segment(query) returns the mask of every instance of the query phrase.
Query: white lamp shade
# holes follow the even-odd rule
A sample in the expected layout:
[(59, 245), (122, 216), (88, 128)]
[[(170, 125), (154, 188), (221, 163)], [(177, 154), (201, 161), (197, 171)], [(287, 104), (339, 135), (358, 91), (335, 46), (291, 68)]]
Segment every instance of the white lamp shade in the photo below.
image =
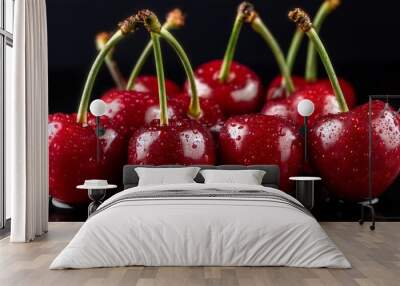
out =
[(300, 115), (304, 117), (307, 117), (312, 115), (314, 111), (314, 105), (312, 101), (307, 99), (304, 99), (300, 101), (297, 106), (297, 110)]
[(103, 116), (106, 112), (106, 104), (103, 100), (97, 99), (93, 101), (92, 101), (90, 105), (90, 112), (95, 116)]

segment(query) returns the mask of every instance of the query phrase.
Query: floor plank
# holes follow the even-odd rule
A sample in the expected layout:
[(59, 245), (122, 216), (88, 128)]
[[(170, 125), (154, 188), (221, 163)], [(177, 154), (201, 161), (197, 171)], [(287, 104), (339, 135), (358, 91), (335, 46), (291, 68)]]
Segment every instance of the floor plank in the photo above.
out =
[(400, 271), (400, 222), (379, 222), (376, 231), (372, 232), (368, 229), (368, 225), (361, 226), (353, 222), (325, 222), (321, 224), (331, 238), (345, 254), (352, 264), (353, 268), (348, 270), (334, 269), (315, 269), (271, 267), (128, 267), (76, 270), (65, 270), (51, 271), (47, 269), (51, 262), (78, 230), (83, 223), (71, 222), (55, 222), (49, 224), (49, 233), (29, 244), (10, 244), (8, 238), (0, 240), (0, 286), (34, 285), (64, 285), (68, 286), (75, 285), (125, 285), (148, 286), (179, 286), (183, 285), (204, 286), (228, 285), (233, 286), (300, 285), (309, 286), (331, 285), (362, 286), (385, 286), (398, 285), (398, 275)]

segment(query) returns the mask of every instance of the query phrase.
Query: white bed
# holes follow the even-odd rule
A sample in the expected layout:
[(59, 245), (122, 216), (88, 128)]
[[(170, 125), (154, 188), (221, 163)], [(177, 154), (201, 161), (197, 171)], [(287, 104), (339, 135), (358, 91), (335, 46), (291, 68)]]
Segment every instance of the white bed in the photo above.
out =
[(350, 263), (327, 235), (316, 220), (292, 197), (276, 189), (262, 186), (231, 184), (204, 184), (193, 183), (159, 186), (141, 186), (128, 189), (115, 195), (103, 203), (95, 214), (88, 219), (65, 249), (61, 252), (51, 264), (50, 269), (106, 267), (135, 265), (156, 266), (277, 266), (351, 268)]

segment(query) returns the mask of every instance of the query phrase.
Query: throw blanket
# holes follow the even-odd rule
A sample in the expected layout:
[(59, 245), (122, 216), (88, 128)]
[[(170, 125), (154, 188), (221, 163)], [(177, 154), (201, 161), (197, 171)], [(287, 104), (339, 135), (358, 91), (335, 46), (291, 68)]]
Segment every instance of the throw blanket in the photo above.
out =
[(135, 202), (158, 199), (190, 200), (194, 199), (201, 200), (220, 199), (224, 200), (228, 198), (232, 200), (241, 200), (245, 199), (248, 200), (255, 199), (258, 201), (266, 201), (289, 205), (308, 215), (311, 215), (307, 209), (298, 201), (283, 195), (285, 193), (278, 193), (267, 190), (246, 189), (233, 191), (227, 191), (222, 189), (212, 188), (205, 188), (201, 190), (175, 190), (153, 191), (129, 192), (121, 196), (114, 200), (103, 203), (101, 207), (95, 212), (91, 216), (95, 215), (122, 202), (137, 201)]

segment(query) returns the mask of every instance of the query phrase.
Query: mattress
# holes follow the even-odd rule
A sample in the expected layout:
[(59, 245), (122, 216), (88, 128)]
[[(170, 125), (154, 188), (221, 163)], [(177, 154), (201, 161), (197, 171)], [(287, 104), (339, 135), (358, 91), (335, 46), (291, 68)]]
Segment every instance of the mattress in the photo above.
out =
[(351, 268), (350, 264), (343, 254), (330, 239), (312, 215), (294, 198), (276, 189), (261, 186), (233, 184), (203, 184), (193, 183), (187, 184), (144, 186), (131, 188), (117, 194), (105, 201), (98, 209), (83, 225), (75, 236), (50, 265), (50, 269), (109, 267), (140, 265), (149, 266), (277, 266)]

